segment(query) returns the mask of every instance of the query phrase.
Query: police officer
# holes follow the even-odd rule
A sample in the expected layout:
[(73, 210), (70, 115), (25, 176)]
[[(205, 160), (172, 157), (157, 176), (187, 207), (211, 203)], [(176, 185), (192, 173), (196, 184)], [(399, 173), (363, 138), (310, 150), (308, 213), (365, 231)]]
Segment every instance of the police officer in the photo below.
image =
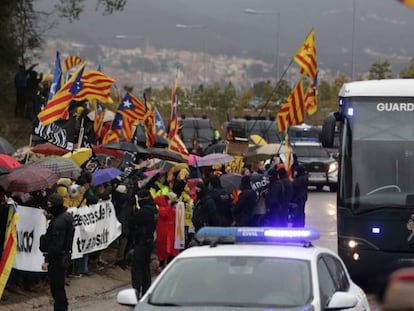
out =
[(294, 170), (293, 193), (292, 203), (296, 205), (294, 216), (294, 227), (304, 227), (305, 223), (305, 204), (307, 200), (308, 196), (307, 192), (308, 186), (308, 176), (305, 169), (302, 165), (298, 165)]
[(151, 272), (150, 268), (151, 254), (153, 249), (154, 235), (158, 213), (155, 203), (151, 196), (150, 192), (146, 189), (142, 189), (137, 192), (139, 208), (130, 220), (129, 225), (129, 229), (133, 239), (134, 243), (133, 259), (131, 267), (131, 274), (132, 286), (137, 292), (138, 298), (142, 297), (151, 285)]
[(44, 253), (45, 260), (42, 266), (42, 270), (48, 271), (51, 293), (54, 300), (54, 310), (64, 311), (68, 310), (68, 303), (65, 288), (65, 283), (66, 271), (70, 264), (72, 246), (74, 234), (74, 230), (73, 217), (67, 212), (63, 204), (63, 198), (57, 194), (53, 194), (48, 197), (46, 210), (47, 216), (51, 219), (49, 225), (45, 234), (40, 237), (40, 250)]

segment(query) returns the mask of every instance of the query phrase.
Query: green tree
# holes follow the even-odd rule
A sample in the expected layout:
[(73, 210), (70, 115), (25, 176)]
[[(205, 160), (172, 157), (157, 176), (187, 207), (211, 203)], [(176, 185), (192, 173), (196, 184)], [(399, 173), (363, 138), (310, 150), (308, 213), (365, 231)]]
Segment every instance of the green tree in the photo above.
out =
[(414, 78), (414, 58), (411, 59), (411, 60), (408, 68), (404, 69), (400, 72), (400, 78)]
[(291, 86), (290, 85), (287, 80), (280, 80), (279, 84), (275, 90), (275, 93), (274, 100), (280, 104), (283, 104), (286, 99), (290, 94), (292, 90)]
[[(66, 18), (71, 22), (78, 20), (80, 15), (83, 11), (86, 0), (56, 0), (59, 2), (55, 6), (60, 17)], [(97, 0), (95, 10), (98, 11), (102, 10), (102, 15), (110, 15), (117, 11), (122, 11), (127, 3), (127, 0)]]
[(386, 60), (383, 62), (374, 62), (369, 70), (369, 74), (368, 78), (369, 80), (378, 79), (387, 79), (392, 78), (392, 71), (391, 64)]

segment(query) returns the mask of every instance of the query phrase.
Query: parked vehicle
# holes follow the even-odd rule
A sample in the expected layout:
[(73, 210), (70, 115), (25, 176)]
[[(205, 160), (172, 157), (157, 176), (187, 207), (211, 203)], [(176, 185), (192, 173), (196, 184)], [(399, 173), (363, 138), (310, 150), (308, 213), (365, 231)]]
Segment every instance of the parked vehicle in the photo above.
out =
[(202, 151), (214, 142), (215, 134), (215, 130), (212, 125), (210, 119), (203, 117), (183, 117), (179, 119), (180, 131), (180, 135), (183, 142), (188, 150), (191, 150), (195, 147), (199, 147)]
[(333, 157), (329, 151), (323, 147), (321, 143), (313, 141), (297, 141), (292, 144), (293, 152), (297, 157), (298, 163), (304, 166), (308, 174), (309, 186), (315, 186), (319, 191), (323, 189), (324, 186), (328, 186), (331, 192), (337, 192), (338, 172), (338, 162)]

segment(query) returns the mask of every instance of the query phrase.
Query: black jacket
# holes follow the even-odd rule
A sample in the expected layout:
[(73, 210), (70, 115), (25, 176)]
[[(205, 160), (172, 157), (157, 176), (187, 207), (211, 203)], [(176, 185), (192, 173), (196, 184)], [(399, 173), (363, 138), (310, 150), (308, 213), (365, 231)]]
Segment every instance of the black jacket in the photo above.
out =
[(234, 218), (237, 226), (248, 226), (252, 224), (252, 220), (253, 212), (256, 206), (258, 199), (256, 192), (252, 188), (250, 183), (250, 179), (246, 179), (245, 183), (241, 186), (241, 193), (240, 193), (236, 204), (234, 208)]
[(224, 188), (220, 187), (214, 187), (214, 188), (210, 190), (209, 194), (215, 202), (216, 206), (217, 212), (218, 213), (223, 226), (229, 226), (231, 225), (233, 221), (232, 208), (232, 199), (230, 195), (226, 192)]
[(305, 174), (296, 176), (293, 182), (293, 196), (292, 201), (293, 203), (302, 204), (307, 201), (308, 185), (308, 176)]
[(196, 231), (205, 226), (220, 226), (221, 222), (217, 210), (216, 204), (212, 197), (207, 193), (198, 193), (198, 199), (196, 200), (193, 212), (193, 223)]
[(48, 227), (43, 239), (44, 239), (45, 243), (41, 243), (41, 250), (44, 254), (45, 260), (47, 262), (52, 262), (57, 260), (62, 257), (62, 255), (70, 254), (72, 250), (73, 239), (75, 230), (73, 222), (74, 222), (72, 215), (66, 212), (66, 209), (62, 206), (53, 207), (54, 211), (54, 215), (51, 220)]
[(148, 198), (143, 198), (138, 201), (140, 207), (132, 217), (129, 222), (129, 229), (131, 234), (134, 239), (134, 243), (137, 244), (149, 242), (153, 242), (156, 225), (158, 216), (158, 212), (155, 203), (152, 199)]

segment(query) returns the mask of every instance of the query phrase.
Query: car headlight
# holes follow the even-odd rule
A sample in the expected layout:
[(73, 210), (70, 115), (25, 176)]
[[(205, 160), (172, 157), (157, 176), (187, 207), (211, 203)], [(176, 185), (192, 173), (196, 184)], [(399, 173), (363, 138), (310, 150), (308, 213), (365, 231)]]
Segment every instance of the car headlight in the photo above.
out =
[(335, 172), (338, 168), (338, 163), (336, 162), (332, 162), (332, 164), (331, 162), (329, 166), (328, 173), (330, 173)]

